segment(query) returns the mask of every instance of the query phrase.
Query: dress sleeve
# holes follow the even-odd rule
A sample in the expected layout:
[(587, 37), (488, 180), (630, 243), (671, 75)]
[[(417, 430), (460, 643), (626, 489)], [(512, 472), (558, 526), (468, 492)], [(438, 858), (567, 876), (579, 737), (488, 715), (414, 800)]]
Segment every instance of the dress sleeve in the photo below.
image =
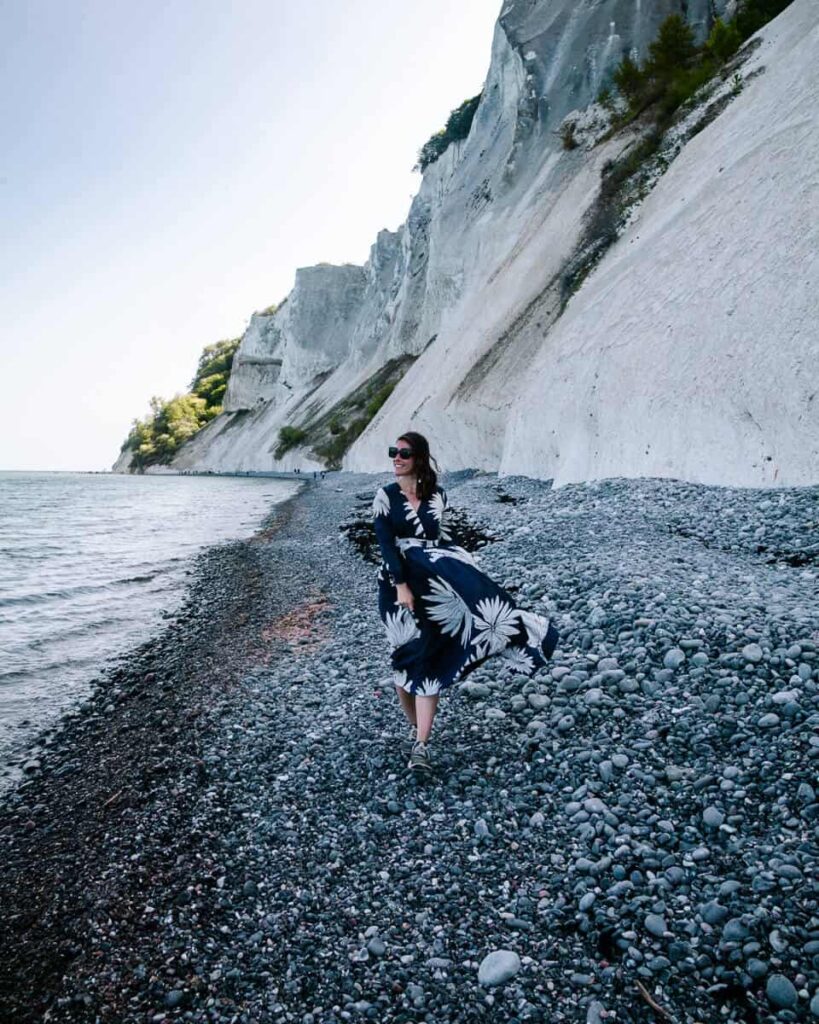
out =
[(390, 504), (389, 497), (382, 486), (376, 493), (373, 503), (373, 519), (375, 531), (383, 559), (396, 585), (405, 582), (403, 561), (395, 541), (395, 533), (390, 516)]

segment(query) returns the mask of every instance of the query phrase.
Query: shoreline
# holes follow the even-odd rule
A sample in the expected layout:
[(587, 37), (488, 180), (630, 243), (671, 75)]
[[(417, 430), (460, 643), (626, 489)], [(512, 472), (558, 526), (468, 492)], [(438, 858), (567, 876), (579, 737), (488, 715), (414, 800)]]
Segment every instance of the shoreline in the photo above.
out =
[[(39, 1020), (45, 1005), (29, 1016), (14, 1001), (21, 995), (30, 998), (24, 978), (39, 959), (34, 986), (54, 984), (78, 947), (73, 928), (84, 902), (88, 869), (107, 856), (102, 848), (111, 815), (138, 817), (156, 794), (151, 781), (195, 777), (200, 784), (206, 776), (200, 757), (198, 701), (213, 699), (220, 685), (232, 686), (259, 646), (252, 630), (264, 616), (275, 614), (276, 599), (259, 600), (263, 582), (255, 551), (289, 522), (301, 490), (272, 506), (251, 538), (209, 546), (194, 557), (188, 587), (180, 605), (156, 634), (102, 668), (81, 704), (63, 713), (55, 725), (33, 734), (29, 748), (38, 750), (36, 771), (13, 782), (0, 796), (0, 848), (6, 850), (16, 834), (30, 848), (19, 850), (18, 867), (27, 878), (27, 889), (19, 893), (6, 874), (0, 874), (0, 904), (3, 908), (2, 948), (8, 953), (9, 934), (25, 935), (25, 946), (10, 959), (0, 955), (0, 1019), (5, 1020), (6, 1000), (11, 998), (15, 1020)], [(56, 914), (49, 906), (49, 892), (36, 884), (43, 859), (51, 861), (40, 877), (55, 883), (82, 860), (84, 878), (76, 880), (68, 905)], [(219, 645), (225, 635), (245, 646), (226, 659)], [(190, 656), (204, 659), (206, 666), (199, 675), (189, 673), (184, 662)], [(166, 717), (178, 713), (188, 735)], [(95, 851), (84, 844), (101, 844)], [(222, 578), (229, 582), (219, 593)]]
[[(222, 480), (199, 484), (119, 482), (63, 473), (22, 476), (30, 483), (11, 486), (8, 515), (2, 516), (9, 542), (8, 564), (4, 564), (0, 617), (7, 656), (0, 683), (0, 795), (24, 778), (65, 716), (83, 703), (115, 665), (156, 635), (184, 602), (197, 556), (210, 547), (253, 535), (267, 524), (273, 507), (305, 487), (305, 480), (239, 482)], [(93, 519), (104, 506), (117, 521), (118, 535), (114, 539), (110, 526)], [(91, 542), (97, 545), (97, 558), (84, 555)], [(17, 532), (26, 556), (17, 552)], [(153, 523), (161, 523), (159, 536)]]
[[(402, 723), (390, 688), (387, 651), (375, 608), (374, 571), (338, 533), (342, 524), (365, 519), (378, 477), (348, 474), (283, 501), (255, 537), (200, 554), (186, 602), (160, 633), (122, 662), (55, 736), (39, 770), (0, 802), (0, 904), (5, 908), (0, 967), (0, 1020), (31, 1021), (204, 1021), (478, 1021), (494, 1011), (523, 1020), (599, 1020), (603, 1006), (636, 1023), (655, 1019), (636, 982), (680, 1021), (774, 1019), (766, 984), (781, 975), (801, 1021), (819, 983), (818, 929), (809, 882), (816, 876), (819, 803), (809, 781), (819, 763), (819, 627), (815, 562), (791, 561), (794, 551), (809, 553), (817, 488), (800, 489), (780, 508), (778, 492), (717, 491), (675, 481), (606, 481), (552, 490), (543, 482), (455, 473), (445, 479), (451, 502), (497, 539), (479, 552), (485, 569), (531, 607), (549, 607), (562, 633), (552, 668), (525, 682), (490, 663), (441, 706), (433, 746), (441, 774), (428, 786), (406, 776)], [(485, 954), (501, 948), (520, 954), (519, 973), (497, 989), (479, 986), (476, 971)]]

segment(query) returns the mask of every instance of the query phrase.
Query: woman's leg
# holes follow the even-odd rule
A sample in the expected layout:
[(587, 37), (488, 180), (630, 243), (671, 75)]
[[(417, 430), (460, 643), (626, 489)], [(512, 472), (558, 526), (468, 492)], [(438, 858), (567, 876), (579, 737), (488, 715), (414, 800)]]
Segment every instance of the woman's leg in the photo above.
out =
[(395, 688), (397, 692), (401, 706), (407, 718), (411, 725), (417, 725), (415, 695), (408, 692), (396, 684)]
[(436, 712), (439, 698), (439, 695), (429, 696), (425, 696), (417, 695), (415, 699), (415, 707), (417, 718), (418, 736), (418, 740), (424, 743), (428, 742)]

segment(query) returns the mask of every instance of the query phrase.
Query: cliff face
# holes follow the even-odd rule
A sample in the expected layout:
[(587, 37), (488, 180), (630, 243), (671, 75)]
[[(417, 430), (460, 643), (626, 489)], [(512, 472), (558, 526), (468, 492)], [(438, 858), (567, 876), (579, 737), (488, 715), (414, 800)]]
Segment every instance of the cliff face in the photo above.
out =
[(816, 483), (819, 479), (819, 134), (810, 112), (819, 98), (819, 75), (815, 58), (819, 41), (819, 12), (806, 0), (797, 3), (765, 29), (763, 44), (743, 70), (747, 84), (716, 121), (690, 141), (642, 205), (630, 227), (572, 301), (532, 363), (530, 383), (512, 409), (504, 439), (501, 472), (552, 476), (557, 483), (609, 476), (671, 476), (700, 482), (741, 486)]
[[(644, 55), (665, 16), (683, 9), (676, 0), (509, 0), (498, 19), (484, 92), (467, 140), (454, 144), (427, 170), (401, 230), (380, 233), (364, 268), (321, 266), (298, 271), (293, 291), (273, 316), (255, 315), (235, 357), (224, 414), (183, 447), (174, 464), (179, 468), (262, 469), (320, 465), (304, 448), (276, 457), (278, 430), (286, 425), (312, 429), (400, 356), (413, 363), (380, 411), (347, 452), (344, 468), (369, 471), (385, 467), (384, 447), (403, 429), (427, 432), (443, 465), (525, 473), (562, 482), (601, 475), (662, 475), (745, 484), (809, 482), (816, 479), (819, 424), (804, 372), (816, 344), (816, 240), (806, 228), (805, 204), (815, 204), (816, 134), (806, 128), (818, 81), (808, 53), (816, 43), (816, 17), (810, 0), (799, 0), (763, 32), (764, 44), (741, 68), (748, 84), (717, 118), (692, 139), (643, 205), (631, 226), (567, 302), (566, 272), (588, 235), (588, 217), (600, 194), (601, 171), (635, 140), (627, 131), (602, 142), (606, 117), (592, 102), (624, 53)], [(724, 4), (687, 0), (684, 13), (702, 39)], [(560, 127), (571, 111), (585, 111), (578, 148), (564, 149)], [(802, 259), (796, 276), (782, 254), (794, 245)]]

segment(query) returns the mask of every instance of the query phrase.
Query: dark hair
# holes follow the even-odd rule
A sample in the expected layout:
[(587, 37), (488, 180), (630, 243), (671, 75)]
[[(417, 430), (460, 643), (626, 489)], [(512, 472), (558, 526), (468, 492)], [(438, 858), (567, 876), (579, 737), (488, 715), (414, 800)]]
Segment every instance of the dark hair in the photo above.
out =
[(436, 461), (431, 455), (427, 439), (419, 433), (411, 431), (400, 434), (398, 440), (406, 440), (412, 449), (415, 461), (414, 467), (417, 475), (417, 496), (423, 500), (429, 500), (434, 493), (437, 481), (437, 472), (439, 468)]

